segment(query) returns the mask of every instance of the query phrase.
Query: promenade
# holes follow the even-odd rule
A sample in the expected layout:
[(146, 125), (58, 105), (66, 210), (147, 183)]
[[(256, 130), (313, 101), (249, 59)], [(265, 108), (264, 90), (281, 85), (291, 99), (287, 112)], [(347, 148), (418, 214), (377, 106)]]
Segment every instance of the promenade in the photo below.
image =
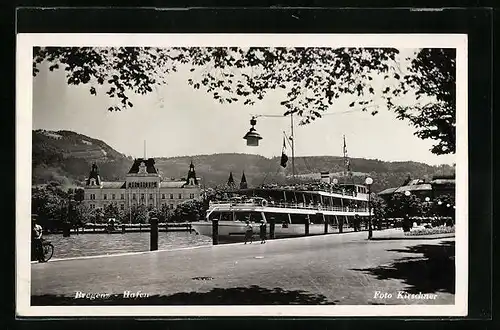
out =
[[(368, 241), (366, 232), (327, 235), (268, 241), (265, 245), (256, 240), (251, 244), (232, 244), (109, 256), (78, 258), (63, 260), (52, 260), (47, 263), (32, 263), (31, 268), (32, 305), (152, 304), (198, 305), (211, 304), (454, 304), (455, 238), (424, 239), (402, 239), (396, 230), (374, 231), (374, 237), (381, 240)], [(398, 290), (413, 294), (436, 294), (428, 299), (414, 299), (398, 297)], [(74, 299), (77, 293), (88, 294), (87, 298)], [(140, 291), (139, 298), (131, 299), (130, 295)], [(390, 293), (393, 297), (380, 298), (382, 293)], [(101, 294), (97, 299), (89, 299), (94, 294)]]

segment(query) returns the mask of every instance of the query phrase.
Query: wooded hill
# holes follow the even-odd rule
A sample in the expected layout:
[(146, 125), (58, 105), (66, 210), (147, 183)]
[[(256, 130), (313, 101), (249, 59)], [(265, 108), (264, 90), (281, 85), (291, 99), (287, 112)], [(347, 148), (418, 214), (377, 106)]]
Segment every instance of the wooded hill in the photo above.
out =
[[(92, 163), (96, 162), (99, 166), (101, 178), (105, 181), (124, 180), (127, 173), (134, 159), (115, 150), (103, 141), (70, 131), (54, 131), (36, 130), (33, 134), (33, 174), (32, 183), (36, 185), (56, 181), (65, 186), (81, 186), (88, 174)], [(237, 185), (239, 184), (243, 170), (249, 186), (256, 186), (265, 183), (284, 183), (290, 180), (291, 172), (291, 160), (285, 169), (280, 167), (280, 157), (268, 158), (258, 155), (232, 153), (156, 158), (156, 166), (164, 178), (182, 178), (186, 176), (191, 159), (195, 165), (197, 176), (201, 178), (206, 187), (224, 186), (231, 171)], [(370, 159), (352, 158), (350, 162), (353, 173), (352, 180), (361, 183), (368, 174), (374, 179), (373, 190), (377, 191), (400, 185), (409, 176), (429, 180), (435, 175), (454, 174), (454, 168), (448, 165), (434, 166), (411, 161), (401, 162), (388, 162)], [(343, 158), (336, 156), (310, 156), (308, 157), (295, 157), (295, 167), (298, 180), (319, 179), (319, 173), (325, 171), (332, 173), (343, 183)]]

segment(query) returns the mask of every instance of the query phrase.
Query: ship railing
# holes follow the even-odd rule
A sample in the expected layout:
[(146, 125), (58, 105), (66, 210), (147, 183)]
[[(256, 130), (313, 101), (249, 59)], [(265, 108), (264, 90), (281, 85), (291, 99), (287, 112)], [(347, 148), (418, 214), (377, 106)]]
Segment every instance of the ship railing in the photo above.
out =
[(316, 205), (300, 203), (273, 202), (267, 202), (263, 205), (261, 201), (249, 202), (215, 201), (211, 201), (210, 205), (214, 207), (217, 206), (244, 207), (260, 207), (262, 206), (278, 208), (287, 208), (304, 209), (322, 211), (349, 212), (355, 213), (358, 212), (368, 212), (368, 208), (335, 206)]

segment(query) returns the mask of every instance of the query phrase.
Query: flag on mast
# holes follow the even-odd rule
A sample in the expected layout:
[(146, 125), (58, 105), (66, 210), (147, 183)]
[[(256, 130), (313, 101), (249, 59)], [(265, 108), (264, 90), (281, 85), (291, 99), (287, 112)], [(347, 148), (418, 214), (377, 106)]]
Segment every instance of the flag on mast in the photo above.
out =
[(285, 137), (283, 137), (283, 144), (281, 160), (280, 165), (284, 168), (286, 168), (287, 163), (288, 159), (288, 157), (286, 153), (286, 144)]

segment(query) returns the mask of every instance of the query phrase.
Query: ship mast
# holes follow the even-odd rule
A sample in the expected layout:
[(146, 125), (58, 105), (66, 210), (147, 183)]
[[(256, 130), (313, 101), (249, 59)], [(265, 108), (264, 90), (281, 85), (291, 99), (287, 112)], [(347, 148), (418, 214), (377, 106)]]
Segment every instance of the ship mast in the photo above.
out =
[(347, 177), (349, 169), (349, 162), (348, 158), (346, 142), (345, 135), (343, 135), (343, 153), (344, 169), (343, 173), (344, 181), (344, 185), (347, 184)]

